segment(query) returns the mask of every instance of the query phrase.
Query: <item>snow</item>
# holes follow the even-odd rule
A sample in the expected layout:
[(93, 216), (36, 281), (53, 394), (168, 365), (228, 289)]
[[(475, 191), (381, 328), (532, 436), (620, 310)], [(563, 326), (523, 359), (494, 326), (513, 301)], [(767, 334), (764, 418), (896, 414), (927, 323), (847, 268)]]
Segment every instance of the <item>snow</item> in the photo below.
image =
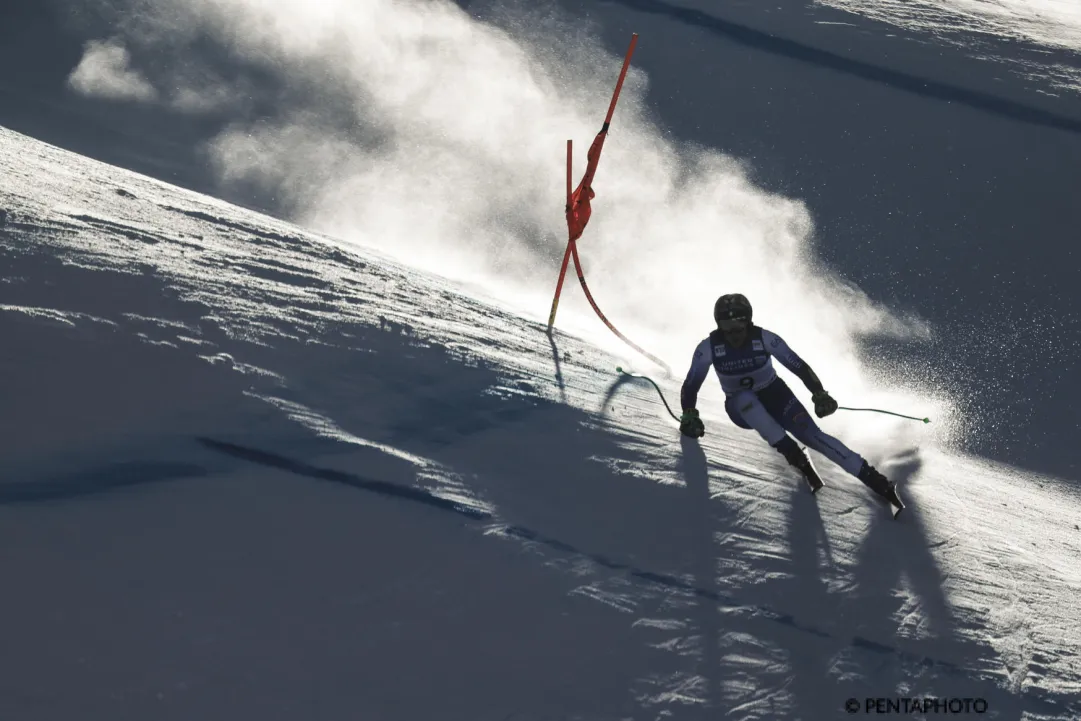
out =
[(859, 0), (817, 0), (823, 4), (874, 17), (906, 27), (947, 33), (962, 30), (1010, 38), (1022, 38), (1045, 46), (1073, 50), (1081, 49), (1081, 8), (1075, 3), (1058, 0), (916, 0), (912, 2), (889, 1), (870, 3)]
[(873, 0), (815, 0), (816, 5), (837, 9), (900, 28), (916, 37), (932, 37), (941, 42), (967, 48), (976, 57), (999, 62), (1010, 72), (1029, 77), (1046, 79), (1057, 92), (1075, 93), (1081, 86), (1081, 68), (1078, 63), (1077, 52), (1081, 47), (1081, 4), (1068, 0)]
[[(858, 482), (815, 457), (828, 486), (813, 498), (779, 455), (723, 418), (720, 407), (703, 408), (708, 433), (700, 442), (681, 438), (651, 385), (617, 376), (617, 364), (651, 374), (654, 369), (562, 332), (549, 339), (542, 324), (465, 286), (256, 213), (78, 156), (0, 128), (0, 207), (8, 212), (1, 232), (0, 320), (4, 435), (0, 489), (0, 614), (9, 621), (0, 653), (0, 718), (148, 719), (837, 719), (849, 697), (969, 697), (987, 700), (987, 718), (1069, 718), (1081, 714), (1078, 493), (1068, 480), (1042, 477), (919, 443), (874, 461), (900, 483), (911, 509), (897, 522)], [(656, 377), (673, 402), (680, 379)]]

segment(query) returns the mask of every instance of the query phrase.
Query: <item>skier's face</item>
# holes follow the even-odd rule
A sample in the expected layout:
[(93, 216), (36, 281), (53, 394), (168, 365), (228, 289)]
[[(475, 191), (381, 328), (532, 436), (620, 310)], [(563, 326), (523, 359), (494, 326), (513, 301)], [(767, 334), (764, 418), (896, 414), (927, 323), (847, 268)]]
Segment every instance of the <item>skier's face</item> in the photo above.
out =
[(735, 347), (742, 346), (746, 341), (749, 335), (749, 329), (750, 323), (745, 319), (726, 319), (720, 321), (719, 325), (722, 332), (727, 343)]

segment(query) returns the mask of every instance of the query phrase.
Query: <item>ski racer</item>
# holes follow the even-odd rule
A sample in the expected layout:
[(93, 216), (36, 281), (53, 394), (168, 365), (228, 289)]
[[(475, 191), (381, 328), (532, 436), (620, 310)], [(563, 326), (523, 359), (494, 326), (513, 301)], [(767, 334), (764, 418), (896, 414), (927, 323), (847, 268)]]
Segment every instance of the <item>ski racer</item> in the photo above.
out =
[(833, 414), (839, 407), (809, 366), (776, 334), (753, 324), (751, 304), (743, 294), (726, 294), (716, 300), (714, 317), (718, 327), (696, 347), (690, 369), (682, 386), (680, 431), (693, 439), (704, 435), (704, 425), (696, 408), (697, 395), (712, 366), (718, 376), (726, 398), (725, 409), (733, 422), (741, 428), (755, 430), (793, 466), (801, 471), (814, 493), (823, 485), (809, 458), (789, 433), (808, 447), (820, 453), (858, 479), (880, 496), (894, 504), (897, 511), (904, 507), (896, 494), (895, 485), (859, 455), (819, 428), (785, 382), (776, 373), (771, 359), (775, 358), (800, 379), (812, 394), (815, 414), (820, 418)]

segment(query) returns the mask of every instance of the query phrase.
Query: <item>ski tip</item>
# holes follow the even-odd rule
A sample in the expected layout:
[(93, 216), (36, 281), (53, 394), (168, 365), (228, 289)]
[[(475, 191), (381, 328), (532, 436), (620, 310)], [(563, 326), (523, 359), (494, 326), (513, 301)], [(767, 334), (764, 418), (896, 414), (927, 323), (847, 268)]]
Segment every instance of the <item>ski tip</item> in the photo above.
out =
[(618, 373), (622, 373), (623, 371), (622, 367), (617, 366), (616, 368), (616, 372)]

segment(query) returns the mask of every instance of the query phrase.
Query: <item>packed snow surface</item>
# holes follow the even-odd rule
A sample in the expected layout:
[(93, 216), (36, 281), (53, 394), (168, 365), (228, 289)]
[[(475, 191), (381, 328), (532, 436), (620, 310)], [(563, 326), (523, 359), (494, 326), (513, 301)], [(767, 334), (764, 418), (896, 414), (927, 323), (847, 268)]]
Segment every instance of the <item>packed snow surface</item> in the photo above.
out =
[(7, 621), (0, 657), (0, 717), (7, 719), (511, 719), (844, 719), (847, 699), (980, 699), (987, 705), (980, 718), (1066, 719), (1081, 716), (1081, 586), (1078, 493), (1068, 483), (953, 454), (917, 440), (871, 460), (899, 483), (910, 509), (897, 521), (860, 483), (815, 456), (827, 486), (813, 498), (779, 455), (726, 419), (718, 404), (702, 404), (708, 434), (698, 442), (682, 438), (651, 385), (616, 375), (617, 364), (655, 375), (670, 402), (676, 402), (680, 379), (571, 335), (544, 333), (545, 307), (529, 318), (478, 291), (268, 217), (68, 153), (0, 128), (0, 393), (4, 419), (0, 493), (0, 612)]

